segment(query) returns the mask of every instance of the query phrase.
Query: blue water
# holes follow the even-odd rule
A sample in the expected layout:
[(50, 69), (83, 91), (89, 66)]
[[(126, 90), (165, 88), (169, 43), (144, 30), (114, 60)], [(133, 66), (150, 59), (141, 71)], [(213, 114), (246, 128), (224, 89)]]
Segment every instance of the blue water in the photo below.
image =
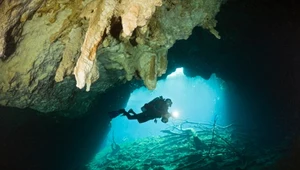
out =
[(144, 87), (134, 90), (131, 94), (126, 106), (126, 110), (132, 109), (137, 113), (141, 112), (141, 107), (146, 103), (159, 96), (172, 99), (173, 103), (172, 107), (169, 109), (170, 113), (178, 112), (178, 116), (171, 118), (167, 124), (162, 123), (159, 119), (157, 123), (152, 120), (141, 124), (134, 120), (127, 120), (127, 117), (119, 116), (111, 121), (111, 129), (107, 141), (111, 141), (112, 137), (114, 136), (115, 141), (119, 143), (131, 141), (141, 138), (162, 135), (161, 130), (168, 129), (173, 124), (179, 121), (205, 122), (209, 123), (213, 122), (216, 115), (218, 115), (218, 124), (225, 125), (230, 122), (227, 117), (225, 93), (223, 92), (229, 88), (224, 81), (218, 78), (213, 74), (209, 80), (206, 80), (198, 76), (196, 77), (188, 77), (184, 75), (184, 68), (179, 68), (174, 72), (167, 76), (166, 80), (159, 80), (156, 89), (152, 91)]

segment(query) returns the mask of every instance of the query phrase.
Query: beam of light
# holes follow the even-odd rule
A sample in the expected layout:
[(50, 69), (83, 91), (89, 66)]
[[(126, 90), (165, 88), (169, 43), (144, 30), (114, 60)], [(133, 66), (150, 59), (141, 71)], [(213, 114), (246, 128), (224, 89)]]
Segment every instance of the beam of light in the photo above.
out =
[(172, 117), (177, 118), (179, 118), (179, 112), (176, 110), (171, 113)]
[(178, 67), (175, 71), (175, 72), (172, 73), (167, 76), (167, 79), (174, 77), (185, 76), (183, 71), (183, 67), (179, 68)]

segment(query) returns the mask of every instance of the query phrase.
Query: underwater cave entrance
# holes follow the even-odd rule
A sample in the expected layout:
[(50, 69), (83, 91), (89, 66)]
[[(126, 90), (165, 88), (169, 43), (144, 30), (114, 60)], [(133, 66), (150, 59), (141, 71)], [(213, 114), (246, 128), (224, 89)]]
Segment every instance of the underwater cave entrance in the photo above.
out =
[[(111, 124), (111, 128), (106, 141), (100, 150), (87, 166), (90, 170), (111, 169), (179, 169), (221, 169), (225, 170), (254, 168), (255, 169), (266, 169), (262, 167), (272, 167), (275, 161), (279, 160), (285, 145), (282, 145), (273, 147), (268, 141), (266, 145), (260, 140), (265, 133), (261, 133), (262, 129), (258, 129), (255, 125), (254, 120), (251, 116), (251, 109), (248, 108), (243, 95), (238, 93), (238, 88), (228, 81), (225, 82), (214, 74), (207, 80), (198, 76), (192, 77), (187, 77), (184, 73), (184, 68), (177, 68), (176, 71), (170, 74), (165, 79), (157, 81), (157, 86), (155, 90), (151, 91), (143, 87), (137, 89), (132, 92), (127, 103), (126, 110), (132, 109), (137, 112), (141, 111), (141, 106), (159, 96), (173, 99), (173, 106), (168, 110), (174, 114), (177, 112), (177, 117), (172, 118), (165, 124), (159, 121), (155, 123), (151, 120), (145, 123), (140, 124), (135, 120), (129, 120), (125, 117), (120, 116), (112, 120)], [(258, 160), (262, 160), (258, 166), (254, 163), (247, 162), (255, 162)]]
[(216, 114), (218, 117), (218, 124), (227, 124), (226, 119), (224, 95), (223, 93), (225, 88), (225, 82), (213, 74), (209, 80), (205, 80), (199, 76), (193, 77), (187, 77), (184, 73), (184, 68), (177, 68), (176, 71), (170, 74), (163, 80), (158, 80), (156, 89), (151, 91), (144, 87), (138, 88), (132, 92), (126, 106), (126, 110), (132, 109), (137, 113), (141, 112), (141, 107), (146, 103), (159, 96), (172, 99), (173, 103), (172, 107), (168, 110), (173, 114), (177, 115), (170, 119), (167, 124), (162, 123), (159, 119), (157, 123), (155, 123), (151, 120), (147, 122), (140, 124), (135, 120), (127, 120), (127, 117), (120, 116), (112, 120), (111, 129), (107, 141), (109, 145), (113, 138), (118, 143), (133, 141), (141, 138), (162, 135), (160, 131), (166, 129), (180, 121), (203, 122), (210, 123), (214, 121)]

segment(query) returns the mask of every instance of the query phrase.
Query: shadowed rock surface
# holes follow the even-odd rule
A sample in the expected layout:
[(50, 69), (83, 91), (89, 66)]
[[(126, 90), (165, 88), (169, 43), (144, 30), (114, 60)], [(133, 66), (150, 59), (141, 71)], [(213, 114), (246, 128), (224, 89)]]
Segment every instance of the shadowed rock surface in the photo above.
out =
[[(161, 79), (181, 65), (185, 68), (185, 74), (192, 76), (199, 75), (207, 79), (214, 73), (227, 82), (235, 85), (240, 95), (246, 98), (247, 110), (253, 118), (257, 120), (259, 140), (266, 145), (273, 143), (280, 143), (287, 140), (290, 144), (288, 150), (276, 163), (280, 169), (299, 167), (299, 113), (300, 61), (298, 52), (300, 32), (298, 7), (296, 1), (291, 0), (278, 2), (269, 0), (229, 0), (218, 9), (212, 1), (196, 1), (205, 3), (196, 7), (194, 3), (181, 4), (182, 1), (162, 1), (162, 6), (156, 6), (151, 18), (147, 22), (148, 35), (139, 27), (133, 31), (130, 37), (122, 36), (123, 26), (121, 12), (110, 18), (110, 31), (105, 33), (97, 50), (94, 62), (100, 77), (93, 83), (95, 76), (91, 76), (91, 87), (89, 92), (77, 88), (73, 72), (81, 52), (81, 47), (85, 39), (87, 31), (90, 27), (89, 18), (82, 18), (83, 9), (90, 1), (47, 1), (22, 1), (22, 5), (11, 8), (8, 2), (14, 3), (18, 1), (0, 0), (0, 52), (1, 56), (0, 67), (0, 105), (5, 107), (0, 107), (0, 169), (8, 170), (15, 169), (47, 170), (60, 169), (83, 169), (85, 165), (96, 153), (109, 128), (109, 121), (106, 116), (106, 112), (124, 107), (130, 92), (135, 88), (145, 84), (152, 85), (161, 74)], [(215, 31), (203, 23), (198, 27), (194, 28), (199, 22), (191, 16), (203, 17), (202, 5), (213, 6), (212, 11), (208, 10), (210, 26), (216, 24), (215, 17), (218, 22), (215, 28), (222, 39), (218, 39)], [(234, 105), (235, 101), (228, 101), (230, 109), (242, 107)], [(194, 22), (194, 25), (188, 25), (183, 21)], [(175, 42), (178, 39), (189, 39)], [(33, 109), (17, 109), (13, 107)], [(25, 8), (30, 11), (24, 13)], [(241, 169), (245, 166), (236, 166)], [(17, 14), (17, 18), (11, 17)], [(180, 16), (177, 12), (182, 12)]]

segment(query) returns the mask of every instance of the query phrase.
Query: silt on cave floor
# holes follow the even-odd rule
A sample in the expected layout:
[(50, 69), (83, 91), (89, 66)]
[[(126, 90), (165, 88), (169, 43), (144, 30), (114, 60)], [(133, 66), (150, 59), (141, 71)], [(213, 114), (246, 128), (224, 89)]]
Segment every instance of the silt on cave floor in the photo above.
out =
[(87, 169), (92, 170), (121, 170), (125, 169), (140, 170), (172, 170), (176, 169), (181, 170), (199, 169), (204, 170), (257, 170), (289, 169), (296, 169), (291, 163), (290, 167), (285, 164), (281, 165), (283, 155), (289, 151), (284, 144), (272, 146), (261, 146), (256, 139), (256, 135), (260, 129), (246, 129), (235, 124), (231, 124), (226, 126), (220, 126), (216, 123), (205, 123), (184, 121), (180, 121), (168, 128), (162, 131), (161, 136), (155, 136), (139, 139), (133, 142), (127, 142), (120, 144), (116, 143), (112, 135), (111, 143), (98, 153), (90, 163), (86, 165)]

